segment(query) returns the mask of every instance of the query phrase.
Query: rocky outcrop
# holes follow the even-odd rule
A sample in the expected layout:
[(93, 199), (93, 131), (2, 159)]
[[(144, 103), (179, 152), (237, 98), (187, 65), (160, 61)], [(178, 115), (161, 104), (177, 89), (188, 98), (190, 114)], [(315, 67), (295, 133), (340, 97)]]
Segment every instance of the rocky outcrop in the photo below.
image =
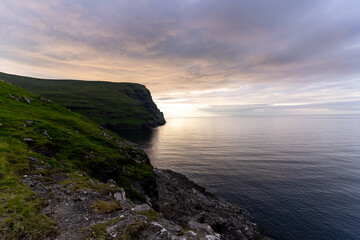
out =
[(235, 205), (218, 200), (213, 194), (206, 192), (204, 188), (187, 179), (184, 175), (168, 170), (155, 169), (155, 173), (157, 178), (159, 212), (163, 214), (166, 219), (171, 219), (182, 227), (192, 229), (196, 232), (206, 234), (217, 235), (223, 239), (233, 240), (248, 239), (270, 239), (264, 236), (256, 224), (249, 220), (242, 210)]
[(85, 172), (75, 172), (71, 173), (54, 168), (42, 161), (33, 157), (29, 157), (29, 163), (32, 170), (30, 174), (22, 176), (23, 183), (31, 187), (38, 197), (41, 197), (44, 201), (42, 213), (55, 220), (57, 225), (52, 234), (43, 237), (46, 239), (63, 240), (96, 239), (139, 239), (154, 240), (158, 239), (175, 240), (215, 240), (222, 239), (221, 235), (212, 230), (207, 224), (200, 223), (195, 220), (190, 223), (189, 227), (184, 227), (178, 224), (174, 220), (166, 218), (165, 215), (155, 212), (149, 204), (137, 204), (130, 200), (125, 198), (125, 193), (123, 189), (117, 186), (113, 180), (110, 180), (105, 183), (89, 178)]
[[(37, 196), (45, 200), (42, 213), (54, 220), (57, 225), (53, 235), (48, 236), (48, 239), (148, 239), (159, 239), (184, 240), (188, 239), (211, 240), (223, 239), (228, 240), (269, 240), (253, 222), (246, 216), (242, 210), (235, 205), (217, 199), (213, 194), (206, 192), (204, 188), (191, 181), (183, 175), (169, 170), (153, 169), (154, 181), (132, 179), (131, 183), (134, 188), (145, 196), (145, 203), (137, 200), (130, 200), (123, 188), (118, 186), (116, 181), (107, 177), (115, 177), (109, 174), (99, 176), (102, 181), (92, 179), (84, 172), (71, 172), (54, 168), (42, 161), (33, 157), (29, 157), (29, 163), (32, 173), (23, 176), (22, 182), (31, 187)], [(128, 155), (134, 155), (135, 161), (147, 162), (150, 166), (148, 158), (144, 160), (140, 150), (135, 149)]]

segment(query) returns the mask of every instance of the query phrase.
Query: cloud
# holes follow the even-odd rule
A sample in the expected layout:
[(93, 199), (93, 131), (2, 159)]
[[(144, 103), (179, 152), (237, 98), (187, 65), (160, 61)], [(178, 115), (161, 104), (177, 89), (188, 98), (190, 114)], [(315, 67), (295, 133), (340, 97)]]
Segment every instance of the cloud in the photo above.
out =
[(326, 114), (336, 114), (340, 113), (353, 114), (360, 114), (360, 101), (349, 101), (347, 102), (332, 102), (309, 104), (310, 103), (300, 104), (293, 104), (275, 105), (263, 104), (241, 105), (210, 105), (205, 108), (199, 109), (206, 112), (222, 115), (260, 115), (264, 114), (269, 115), (278, 115), (301, 114), (305, 113), (310, 114), (314, 114), (314, 112)]
[[(195, 99), (191, 96), (192, 100), (202, 104), (222, 101), (226, 105), (245, 100), (236, 94), (248, 94), (244, 89), (255, 91), (259, 88), (265, 96), (256, 96), (266, 104), (274, 98), (291, 99), (294, 86), (303, 89), (310, 88), (310, 95), (323, 101), (336, 102), (331, 94), (337, 92), (333, 89), (317, 98), (311, 85), (321, 85), (327, 87), (332, 84), (343, 86), (354, 85), (346, 93), (354, 96), (359, 90), (358, 86), (360, 59), (360, 5), (357, 0), (308, 0), (292, 2), (281, 0), (258, 1), (246, 0), (233, 0), (217, 1), (193, 0), (173, 1), (159, 0), (145, 1), (141, 0), (107, 1), (85, 0), (74, 1), (66, 0), (50, 0), (45, 2), (38, 0), (20, 1), (3, 0), (0, 9), (0, 63), (4, 66), (0, 70), (41, 77), (137, 82), (147, 85), (159, 102), (173, 92), (186, 93), (224, 88), (244, 90), (225, 93), (203, 93)], [(312, 103), (315, 99), (306, 99)], [(233, 96), (232, 102), (229, 95)]]

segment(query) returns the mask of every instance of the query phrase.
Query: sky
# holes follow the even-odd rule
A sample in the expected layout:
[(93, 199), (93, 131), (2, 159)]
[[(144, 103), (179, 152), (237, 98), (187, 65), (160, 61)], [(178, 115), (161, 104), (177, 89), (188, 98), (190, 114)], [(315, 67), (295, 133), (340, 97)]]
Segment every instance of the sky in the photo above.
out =
[(294, 1), (272, 0), (261, 1), (253, 0), (113, 0), (1, 0), (0, 9), (0, 72), (45, 78), (93, 80), (120, 82), (134, 82), (146, 85), (158, 106), (167, 117), (181, 117), (247, 115), (360, 114), (360, 0), (308, 0)]

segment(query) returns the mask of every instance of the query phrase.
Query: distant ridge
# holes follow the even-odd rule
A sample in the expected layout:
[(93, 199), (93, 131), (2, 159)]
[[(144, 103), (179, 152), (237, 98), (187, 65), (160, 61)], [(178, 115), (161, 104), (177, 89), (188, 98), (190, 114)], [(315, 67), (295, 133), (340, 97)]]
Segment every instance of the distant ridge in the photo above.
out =
[(157, 107), (153, 101), (150, 92), (144, 85), (133, 83), (121, 83), (97, 81), (63, 80), (55, 80), (43, 79), (14, 75), (0, 72), (0, 79), (11, 83), (36, 94), (42, 95), (71, 110), (80, 113), (104, 127), (114, 130), (149, 128), (166, 124), (163, 114)]

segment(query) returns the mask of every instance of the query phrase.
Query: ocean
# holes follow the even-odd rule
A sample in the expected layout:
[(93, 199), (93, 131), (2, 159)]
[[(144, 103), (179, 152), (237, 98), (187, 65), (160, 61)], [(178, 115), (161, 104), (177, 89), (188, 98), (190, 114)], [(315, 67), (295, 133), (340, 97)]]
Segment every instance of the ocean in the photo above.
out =
[(326, 239), (360, 239), (360, 115), (343, 115), (341, 116), (309, 116), (243, 117), (183, 118), (169, 118), (166, 125), (152, 130), (119, 132), (120, 135), (136, 143), (148, 153), (154, 166), (158, 168), (170, 169), (181, 173), (224, 200), (235, 203), (246, 211), (268, 236), (281, 240)]

